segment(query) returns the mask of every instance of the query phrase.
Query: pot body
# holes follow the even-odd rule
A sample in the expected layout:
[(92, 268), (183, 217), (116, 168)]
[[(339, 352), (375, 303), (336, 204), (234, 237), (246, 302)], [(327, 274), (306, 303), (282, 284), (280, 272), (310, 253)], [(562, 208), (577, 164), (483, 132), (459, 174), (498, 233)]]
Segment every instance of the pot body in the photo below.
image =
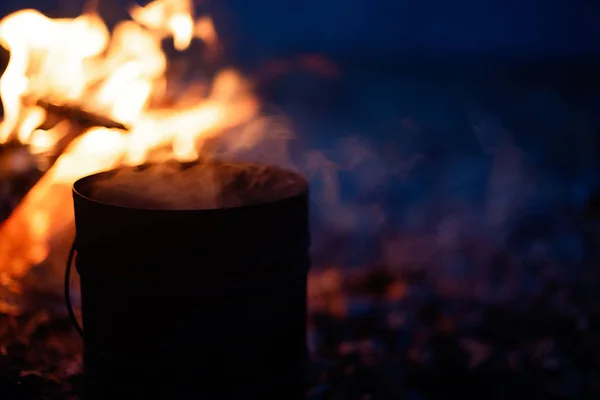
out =
[(307, 364), (306, 329), (306, 277), (309, 265), (308, 186), (296, 195), (269, 203), (237, 208), (205, 210), (153, 210), (128, 208), (98, 202), (89, 197), (89, 188), (98, 174), (76, 181), (74, 188), (77, 257), (76, 266), (80, 275), (84, 344), (85, 396), (90, 399), (141, 398), (147, 399), (188, 398), (227, 399), (303, 398)]

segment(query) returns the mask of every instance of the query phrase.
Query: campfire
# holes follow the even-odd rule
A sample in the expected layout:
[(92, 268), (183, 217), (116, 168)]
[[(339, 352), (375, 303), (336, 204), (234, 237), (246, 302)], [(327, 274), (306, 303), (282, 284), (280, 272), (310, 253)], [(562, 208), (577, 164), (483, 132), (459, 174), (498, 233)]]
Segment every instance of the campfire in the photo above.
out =
[[(38, 167), (47, 170), (0, 229), (0, 279), (2, 287), (16, 293), (20, 291), (20, 281), (32, 267), (44, 263), (58, 271), (65, 254), (58, 241), (73, 234), (70, 187), (77, 178), (115, 167), (170, 160), (191, 161), (197, 158), (207, 140), (223, 132), (242, 126), (257, 117), (260, 109), (249, 84), (236, 70), (206, 71), (202, 79), (182, 81), (183, 74), (171, 69), (163, 47), (163, 42), (170, 41), (175, 51), (185, 51), (193, 42), (205, 52), (217, 52), (219, 45), (215, 30), (209, 17), (195, 17), (191, 1), (158, 0), (143, 7), (135, 6), (130, 9), (131, 19), (120, 22), (110, 31), (95, 10), (91, 9), (74, 19), (51, 19), (34, 10), (24, 10), (5, 17), (0, 24), (0, 42), (11, 55), (0, 82), (0, 94), (4, 108), (4, 118), (0, 128), (0, 144), (18, 142), (29, 149)], [(259, 139), (247, 130), (229, 137), (229, 148), (246, 146)], [(17, 306), (3, 295), (3, 310)], [(189, 68), (202, 68), (190, 62)]]
[[(22, 10), (0, 21), (0, 43), (10, 55), (0, 85), (4, 116), (0, 129), (0, 143), (8, 150), (5, 174), (11, 175), (18, 154), (24, 155), (24, 171), (33, 168), (43, 173), (0, 228), (0, 304), (2, 313), (27, 320), (34, 316), (27, 333), (16, 334), (30, 346), (34, 331), (49, 321), (53, 327), (66, 316), (63, 309), (48, 299), (60, 298), (60, 278), (66, 266), (65, 296), (71, 321), (85, 338), (83, 350), (58, 344), (62, 360), (42, 373), (38, 365), (33, 372), (76, 390), (66, 379), (78, 371), (83, 353), (86, 398), (115, 398), (126, 392), (146, 398), (184, 397), (189, 395), (226, 396), (225, 391), (260, 398), (277, 392), (288, 397), (304, 393), (306, 362), (306, 275), (308, 268), (307, 183), (299, 174), (273, 166), (278, 160), (271, 150), (269, 165), (228, 161), (240, 150), (252, 149), (271, 133), (263, 121), (250, 82), (232, 68), (215, 68), (220, 43), (209, 17), (195, 17), (191, 0), (159, 0), (130, 8), (131, 20), (120, 21), (110, 30), (94, 8), (73, 19), (52, 19), (34, 10)], [(73, 251), (81, 278), (83, 330), (71, 306), (80, 304), (77, 287), (69, 281)], [(234, 341), (234, 322), (256, 327)], [(169, 55), (189, 51), (185, 66), (171, 64)], [(69, 333), (61, 330), (43, 337), (54, 341), (73, 340)], [(224, 389), (215, 383), (226, 377), (237, 380), (235, 388)], [(158, 328), (153, 315), (163, 309), (170, 317)], [(69, 254), (75, 232), (72, 197), (75, 201), (77, 238)], [(9, 345), (12, 333), (6, 332), (2, 342)], [(10, 346), (2, 351), (9, 357), (14, 350)], [(202, 54), (192, 57), (191, 46)], [(98, 294), (113, 293), (103, 301)], [(23, 356), (31, 362), (32, 354), (27, 352)], [(53, 348), (45, 341), (44, 350)]]
[[(444, 141), (453, 135), (446, 113), (472, 94), (459, 93), (453, 102), (450, 87), (394, 78), (372, 85), (370, 73), (351, 75), (347, 80), (365, 91), (352, 106), (359, 110), (376, 109), (366, 126), (342, 125), (340, 139), (324, 151), (302, 149), (302, 166), (295, 165), (311, 182), (313, 265), (308, 280), (308, 344), (312, 358), (309, 399), (354, 398), (447, 398), (448, 392), (468, 398), (594, 398), (598, 396), (599, 323), (596, 266), (597, 248), (597, 221), (581, 213), (582, 205), (545, 215), (527, 215), (540, 204), (550, 210), (561, 186), (539, 169), (527, 169), (531, 159), (510, 131), (480, 108), (469, 114), (469, 147), (478, 147), (487, 163), (447, 156)], [(75, 18), (52, 19), (35, 10), (21, 10), (0, 20), (0, 62), (4, 62), (0, 83), (3, 117), (0, 126), (0, 303), (0, 392), (14, 399), (76, 399), (82, 392), (83, 347), (64, 306), (63, 290), (65, 267), (76, 234), (73, 195), (82, 207), (100, 207), (123, 228), (132, 210), (168, 224), (164, 211), (186, 227), (162, 238), (173, 243), (196, 231), (190, 223), (212, 217), (216, 233), (221, 228), (213, 211), (226, 207), (264, 228), (268, 219), (283, 233), (290, 215), (302, 214), (296, 203), (275, 219), (269, 208), (306, 196), (303, 179), (290, 172), (289, 132), (283, 117), (267, 115), (255, 81), (222, 62), (223, 47), (210, 17), (198, 11), (191, 0), (156, 0), (129, 8), (129, 18), (112, 24), (92, 5)], [(238, 360), (235, 386), (247, 370), (259, 373), (251, 357), (261, 357), (248, 341), (267, 343), (244, 313), (233, 319), (229, 310), (218, 319), (229, 327), (224, 335), (205, 336), (229, 349), (228, 360)], [(306, 55), (290, 60), (272, 60), (256, 76), (272, 85), (290, 70), (310, 69), (331, 80), (341, 72), (318, 55)], [(174, 315), (182, 318), (201, 301), (181, 310), (176, 303), (155, 304), (136, 320), (142, 328), (164, 333)], [(393, 114), (393, 131), (398, 143), (379, 145), (348, 133), (378, 129), (372, 122)], [(308, 101), (317, 115), (335, 95), (322, 97), (301, 79), (292, 97)], [(166, 293), (178, 293), (194, 285), (165, 273), (145, 283), (162, 283)], [(485, 180), (480, 200), (458, 193), (477, 179)], [(103, 309), (99, 321), (126, 301), (129, 291), (123, 290)], [(78, 279), (71, 279), (70, 293), (77, 320), (81, 322)], [(546, 97), (507, 90), (507, 97), (535, 104)], [(167, 374), (137, 370), (131, 381), (167, 379)], [(244, 237), (232, 235), (238, 250), (257, 238), (246, 225)], [(161, 253), (150, 224), (142, 236), (150, 241), (149, 254)], [(237, 270), (238, 284), (256, 283), (259, 275)], [(384, 92), (401, 99), (383, 107), (374, 98)], [(567, 183), (578, 199), (585, 197), (585, 184)], [(395, 184), (399, 194), (381, 195), (382, 187)], [(152, 364), (160, 348), (143, 355)], [(268, 215), (265, 221), (254, 219), (257, 208)], [(289, 286), (280, 285), (278, 295), (290, 295)], [(203, 190), (191, 192), (187, 189), (200, 181)], [(276, 369), (279, 364), (265, 362), (260, 367)], [(123, 220), (110, 213), (126, 209)], [(410, 186), (414, 174), (423, 182)], [(237, 256), (236, 249), (226, 249), (227, 256)], [(264, 321), (265, 327), (276, 328), (274, 321)], [(279, 304), (271, 298), (265, 309)], [(350, 195), (341, 187), (349, 182)], [(202, 252), (213, 251), (203, 242)], [(156, 326), (141, 325), (151, 319)]]

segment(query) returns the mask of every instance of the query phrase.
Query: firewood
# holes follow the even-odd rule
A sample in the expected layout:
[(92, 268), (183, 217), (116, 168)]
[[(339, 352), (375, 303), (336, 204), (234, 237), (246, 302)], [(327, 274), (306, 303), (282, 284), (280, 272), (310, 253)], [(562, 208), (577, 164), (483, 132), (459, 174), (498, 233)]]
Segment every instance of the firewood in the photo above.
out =
[(105, 116), (94, 113), (83, 109), (77, 106), (66, 104), (55, 104), (48, 101), (40, 99), (35, 103), (49, 112), (80, 123), (87, 126), (94, 126), (118, 129), (127, 131), (129, 128), (123, 124)]

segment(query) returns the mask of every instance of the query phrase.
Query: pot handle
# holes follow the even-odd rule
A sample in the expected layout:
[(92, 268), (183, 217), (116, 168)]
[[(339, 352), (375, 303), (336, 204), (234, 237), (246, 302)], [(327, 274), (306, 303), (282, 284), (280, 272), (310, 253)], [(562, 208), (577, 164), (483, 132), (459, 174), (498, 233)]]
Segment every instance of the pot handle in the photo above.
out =
[(71, 301), (70, 288), (70, 274), (75, 253), (76, 249), (76, 238), (71, 247), (67, 261), (66, 266), (65, 274), (64, 289), (65, 301), (69, 317), (69, 318), (75, 329), (82, 338), (84, 337), (84, 331), (76, 317), (73, 309)]

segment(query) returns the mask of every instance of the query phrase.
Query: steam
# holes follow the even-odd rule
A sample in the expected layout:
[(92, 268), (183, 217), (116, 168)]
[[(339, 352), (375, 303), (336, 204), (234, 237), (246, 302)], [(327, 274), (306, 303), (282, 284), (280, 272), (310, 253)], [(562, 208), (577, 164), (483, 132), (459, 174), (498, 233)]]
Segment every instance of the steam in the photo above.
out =
[(237, 207), (275, 201), (296, 195), (306, 189), (305, 181), (297, 174), (270, 167), (245, 164), (225, 164), (203, 163), (188, 166), (177, 163), (166, 163), (142, 168), (127, 168), (119, 170), (113, 175), (103, 176), (95, 180), (91, 186), (89, 195), (95, 200), (106, 203), (131, 208), (173, 210), (193, 210)]

